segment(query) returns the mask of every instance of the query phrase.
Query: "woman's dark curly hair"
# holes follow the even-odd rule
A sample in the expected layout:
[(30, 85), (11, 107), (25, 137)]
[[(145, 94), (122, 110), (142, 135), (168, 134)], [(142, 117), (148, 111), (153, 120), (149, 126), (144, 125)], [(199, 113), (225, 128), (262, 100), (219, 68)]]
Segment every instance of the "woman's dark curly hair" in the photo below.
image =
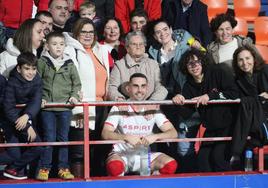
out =
[(179, 67), (182, 73), (188, 76), (191, 76), (188, 71), (187, 66), (187, 65), (190, 61), (194, 59), (194, 56), (196, 56), (198, 60), (201, 60), (202, 67), (202, 71), (203, 73), (206, 69), (207, 65), (212, 63), (212, 61), (211, 57), (207, 54), (195, 48), (191, 48), (182, 55), (179, 65)]
[(244, 74), (244, 72), (239, 68), (238, 63), (238, 56), (241, 52), (245, 50), (250, 52), (254, 59), (254, 63), (253, 72), (254, 72), (258, 71), (262, 69), (265, 62), (264, 60), (257, 50), (253, 46), (249, 45), (245, 45), (236, 49), (233, 55), (233, 58), (232, 65), (236, 76), (240, 76)]
[(217, 31), (221, 24), (227, 21), (230, 23), (232, 28), (234, 28), (237, 24), (237, 22), (233, 16), (229, 14), (220, 14), (218, 15), (211, 20), (210, 24), (211, 30), (213, 33)]

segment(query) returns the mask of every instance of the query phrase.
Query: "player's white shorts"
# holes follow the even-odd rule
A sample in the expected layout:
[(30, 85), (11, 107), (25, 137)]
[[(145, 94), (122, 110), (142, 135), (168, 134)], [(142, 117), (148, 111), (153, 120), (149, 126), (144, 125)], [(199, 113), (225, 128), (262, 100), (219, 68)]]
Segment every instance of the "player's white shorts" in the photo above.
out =
[[(139, 152), (134, 150), (129, 150), (131, 151), (120, 151), (122, 152), (113, 151), (110, 153), (109, 153), (108, 159), (114, 155), (119, 155), (123, 160), (125, 164), (125, 173), (130, 172), (139, 172), (140, 168), (140, 157)], [(151, 152), (150, 155), (150, 163), (163, 153), (159, 152)]]

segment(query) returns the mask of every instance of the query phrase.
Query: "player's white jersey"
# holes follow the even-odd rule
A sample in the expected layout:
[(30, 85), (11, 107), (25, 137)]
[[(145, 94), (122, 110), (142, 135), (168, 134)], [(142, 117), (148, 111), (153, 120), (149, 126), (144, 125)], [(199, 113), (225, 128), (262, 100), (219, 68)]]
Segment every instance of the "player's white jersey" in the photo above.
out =
[[(164, 116), (166, 115), (162, 114), (160, 110), (156, 111), (153, 112), (153, 117), (148, 120), (145, 117), (146, 112), (145, 114), (144, 108), (141, 112), (135, 112), (132, 106), (130, 104), (128, 107), (128, 111), (119, 111), (118, 107), (114, 106), (113, 106), (105, 123), (105, 126), (112, 126), (116, 129), (115, 132), (122, 134), (136, 135), (140, 136), (144, 136), (152, 134), (152, 131), (155, 124), (160, 128), (165, 122), (170, 121)], [(114, 147), (114, 151), (124, 151), (133, 148), (130, 144), (115, 144)]]

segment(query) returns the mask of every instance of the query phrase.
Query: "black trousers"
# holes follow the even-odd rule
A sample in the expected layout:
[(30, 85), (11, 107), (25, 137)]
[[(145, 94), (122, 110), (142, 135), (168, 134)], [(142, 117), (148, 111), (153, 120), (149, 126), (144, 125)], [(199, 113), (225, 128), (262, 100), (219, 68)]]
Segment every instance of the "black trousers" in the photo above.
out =
[[(107, 155), (110, 150), (112, 146), (110, 145), (90, 145), (90, 161), (91, 169), (90, 167), (91, 172), (90, 175), (93, 176), (102, 176), (106, 175), (105, 168), (105, 162)], [(108, 113), (107, 112), (107, 107), (97, 106), (99, 107), (96, 107), (95, 130), (90, 132), (90, 140), (101, 140), (101, 132)], [(84, 149), (82, 145), (80, 146), (71, 146), (69, 150), (69, 156), (71, 163), (75, 163), (79, 162), (83, 163), (84, 159)], [(70, 141), (79, 141), (83, 140), (84, 136), (84, 132), (83, 129), (75, 128), (71, 127), (69, 134), (69, 137)]]
[[(230, 157), (230, 143), (225, 141), (220, 141), (215, 142), (202, 142), (197, 158), (198, 160), (198, 167), (200, 172), (210, 172), (229, 171), (231, 170), (230, 161), (229, 163)], [(218, 130), (206, 130), (204, 136), (205, 137), (223, 137), (228, 136), (230, 135), (230, 131), (229, 127), (228, 127)]]

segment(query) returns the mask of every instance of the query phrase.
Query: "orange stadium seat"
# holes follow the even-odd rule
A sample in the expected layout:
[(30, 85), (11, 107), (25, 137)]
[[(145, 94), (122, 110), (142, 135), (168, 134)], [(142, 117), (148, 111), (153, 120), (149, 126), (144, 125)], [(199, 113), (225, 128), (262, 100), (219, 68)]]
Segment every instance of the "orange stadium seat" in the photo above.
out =
[(228, 8), (228, 0), (201, 0), (202, 2), (208, 6), (208, 14), (209, 20), (210, 20), (217, 15), (222, 13), (226, 13), (226, 12)]
[(257, 44), (255, 45), (261, 55), (266, 62), (267, 65), (268, 63), (268, 46), (260, 45)]
[(249, 22), (253, 22), (258, 16), (261, 7), (261, 3), (260, 0), (234, 0), (233, 2), (234, 6), (234, 10), (236, 18), (237, 17), (241, 17), (245, 19)]
[(256, 44), (263, 45), (264, 45), (268, 46), (268, 18), (267, 16), (264, 16), (260, 17), (256, 18), (256, 19), (254, 23), (254, 28), (256, 39)]
[(234, 18), (237, 20), (237, 25), (234, 29), (234, 34), (238, 35), (247, 36), (248, 32), (248, 25), (246, 20), (242, 18), (236, 18), (238, 17)]

